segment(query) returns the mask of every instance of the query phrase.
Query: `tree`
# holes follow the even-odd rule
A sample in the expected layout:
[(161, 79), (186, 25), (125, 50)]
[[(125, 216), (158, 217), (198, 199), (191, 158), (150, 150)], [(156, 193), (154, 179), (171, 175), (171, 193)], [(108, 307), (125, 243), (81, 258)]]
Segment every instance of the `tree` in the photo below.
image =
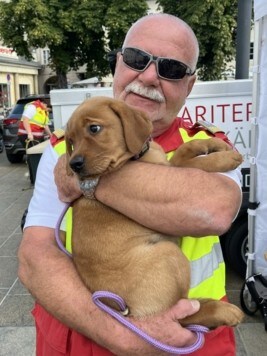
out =
[(235, 56), (235, 42), (237, 22), (237, 0), (208, 0), (204, 1), (200, 0), (157, 0), (156, 3), (161, 6), (164, 12), (178, 16), (189, 24), (194, 31), (199, 41), (200, 49), (200, 53), (198, 65), (198, 75), (201, 80), (218, 80), (223, 78), (228, 64)]
[(87, 64), (87, 76), (97, 76), (101, 78), (109, 73), (109, 68), (106, 54), (114, 45), (121, 46), (122, 39), (131, 23), (147, 13), (147, 5), (145, 0), (136, 0), (134, 4), (119, 0), (34, 0), (12, 0), (8, 2), (0, 1), (0, 36), (4, 44), (14, 50), (18, 55), (23, 56), (28, 60), (32, 60), (32, 49), (48, 47), (50, 51), (50, 65), (57, 75), (59, 88), (67, 87), (67, 72), (72, 69), (77, 70), (79, 66)]

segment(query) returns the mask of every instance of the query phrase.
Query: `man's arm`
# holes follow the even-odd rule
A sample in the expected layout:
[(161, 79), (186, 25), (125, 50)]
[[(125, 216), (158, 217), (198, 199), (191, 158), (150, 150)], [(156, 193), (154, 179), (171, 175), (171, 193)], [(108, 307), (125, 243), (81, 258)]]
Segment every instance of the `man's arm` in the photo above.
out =
[[(190, 168), (180, 168), (137, 162), (131, 162), (124, 166), (119, 171), (103, 176), (100, 180), (94, 195), (98, 200), (140, 223), (152, 229), (175, 236), (197, 236), (220, 235), (228, 230), (240, 207), (242, 196), (240, 186), (226, 175), (215, 173), (208, 173), (201, 170)], [(64, 201), (71, 201), (81, 195), (77, 179), (66, 175), (65, 157), (61, 156), (55, 170), (55, 180), (59, 193), (59, 198)]]
[[(41, 305), (51, 314), (65, 324), (118, 355), (161, 355), (162, 353), (146, 343), (97, 307), (92, 301), (90, 293), (81, 281), (72, 262), (55, 244), (54, 229), (42, 227), (28, 227), (25, 231), (19, 250), (19, 277), (22, 282)], [(152, 336), (164, 342), (177, 347), (192, 344), (195, 340), (195, 335), (180, 326), (177, 320), (194, 313), (199, 309), (199, 305), (196, 301), (192, 303), (188, 300), (181, 300), (174, 307), (158, 316), (149, 318), (145, 321), (135, 321), (135, 323)]]
[(240, 188), (236, 182), (224, 175), (216, 173), (208, 173), (201, 170), (189, 168), (180, 168), (133, 162), (126, 165), (117, 172), (102, 177), (96, 190), (95, 195), (98, 200), (128, 216), (140, 223), (155, 230), (175, 236), (197, 236), (220, 235), (228, 230), (240, 207), (242, 196)]
[(33, 135), (31, 129), (30, 123), (29, 122), (29, 118), (25, 116), (22, 117), (24, 127), (27, 132), (27, 135), (29, 140), (33, 140)]
[(47, 134), (50, 136), (52, 135), (51, 131), (48, 125), (46, 125), (45, 127), (44, 125), (44, 130), (46, 133)]

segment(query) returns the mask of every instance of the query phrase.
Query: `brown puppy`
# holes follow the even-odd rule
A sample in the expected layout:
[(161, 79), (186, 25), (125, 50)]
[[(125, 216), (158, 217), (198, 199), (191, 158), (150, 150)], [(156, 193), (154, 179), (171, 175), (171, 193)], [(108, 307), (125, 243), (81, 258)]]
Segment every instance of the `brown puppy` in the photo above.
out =
[[(107, 290), (117, 294), (125, 300), (131, 315), (139, 318), (158, 313), (172, 306), (181, 298), (187, 298), (190, 285), (190, 264), (177, 245), (177, 239), (151, 230), (139, 224), (97, 201), (82, 197), (73, 203), (73, 233), (72, 243), (73, 261), (82, 279), (90, 291)], [(80, 181), (91, 179), (108, 173), (118, 169), (130, 159), (143, 151), (152, 129), (152, 124), (143, 112), (134, 110), (121, 101), (108, 98), (96, 97), (86, 101), (77, 108), (68, 122), (66, 133), (67, 155), (67, 169), (72, 175), (71, 166)], [(226, 170), (233, 169), (241, 163), (239, 154), (230, 149), (227, 144), (216, 138), (206, 140), (194, 140), (193, 145), (187, 144), (178, 149), (172, 161), (176, 164), (187, 165), (187, 157), (194, 167), (205, 165), (205, 159), (210, 161), (208, 165), (209, 169), (215, 159), (215, 170), (222, 168)], [(182, 325), (199, 324), (212, 328), (222, 325), (235, 325), (242, 321), (243, 315), (240, 309), (231, 304), (212, 300), (202, 300), (199, 312), (180, 321)], [(155, 144), (139, 159), (155, 163), (168, 164), (161, 148)], [(222, 152), (216, 152), (206, 156), (194, 157), (199, 154), (205, 154), (216, 150), (227, 150)], [(221, 164), (218, 159), (218, 153), (222, 156)]]

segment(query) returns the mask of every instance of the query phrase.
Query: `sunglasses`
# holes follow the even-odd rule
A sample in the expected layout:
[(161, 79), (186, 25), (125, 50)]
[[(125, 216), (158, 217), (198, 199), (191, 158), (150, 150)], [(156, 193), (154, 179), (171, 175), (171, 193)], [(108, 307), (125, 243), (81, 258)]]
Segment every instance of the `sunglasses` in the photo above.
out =
[(163, 79), (170, 80), (180, 80), (187, 75), (194, 75), (195, 71), (194, 72), (185, 64), (177, 60), (163, 57), (154, 56), (142, 50), (136, 48), (128, 47), (123, 48), (121, 53), (123, 57), (123, 62), (130, 68), (136, 71), (141, 72), (145, 71), (149, 66), (152, 62), (156, 64), (156, 68), (158, 76)]

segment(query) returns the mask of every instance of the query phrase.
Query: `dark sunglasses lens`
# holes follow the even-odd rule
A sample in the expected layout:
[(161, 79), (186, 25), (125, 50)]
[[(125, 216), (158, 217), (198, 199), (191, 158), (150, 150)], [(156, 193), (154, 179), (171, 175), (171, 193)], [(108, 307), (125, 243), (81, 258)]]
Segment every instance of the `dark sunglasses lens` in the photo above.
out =
[(186, 74), (187, 67), (178, 61), (172, 59), (168, 59), (164, 58), (159, 60), (158, 67), (159, 75), (164, 78), (173, 80), (182, 79)]
[(131, 48), (125, 48), (123, 54), (123, 60), (125, 64), (132, 68), (136, 70), (141, 71), (145, 69), (147, 65), (150, 60), (150, 57), (142, 51), (137, 49)]

